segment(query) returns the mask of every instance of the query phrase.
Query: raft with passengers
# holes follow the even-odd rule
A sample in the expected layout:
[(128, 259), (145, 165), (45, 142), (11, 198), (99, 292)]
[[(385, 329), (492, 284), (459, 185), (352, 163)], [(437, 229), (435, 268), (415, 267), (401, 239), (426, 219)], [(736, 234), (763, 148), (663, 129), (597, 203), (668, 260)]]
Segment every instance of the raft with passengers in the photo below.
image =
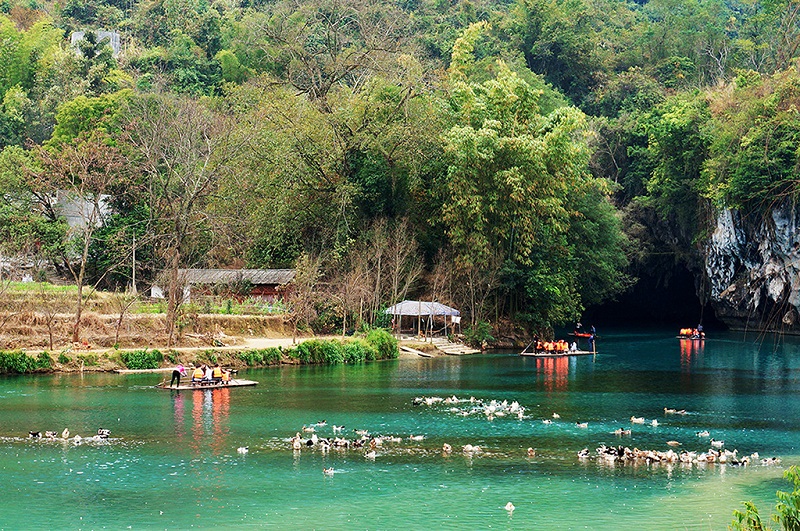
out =
[(521, 356), (542, 357), (563, 357), (570, 356), (593, 355), (597, 353), (594, 349), (594, 341), (591, 342), (592, 350), (580, 350), (576, 342), (569, 344), (565, 340), (543, 341), (535, 338), (520, 354)]
[(189, 377), (184, 366), (180, 364), (172, 371), (172, 378), (168, 384), (165, 379), (155, 387), (162, 389), (187, 390), (205, 390), (219, 388), (251, 386), (257, 385), (257, 381), (233, 378), (237, 371), (223, 369), (217, 364), (213, 366), (207, 365), (196, 366), (192, 371), (191, 378), (188, 383), (181, 384), (181, 377)]
[(677, 338), (682, 339), (703, 340), (706, 338), (704, 330), (702, 325), (699, 325), (695, 328), (684, 328), (680, 329)]

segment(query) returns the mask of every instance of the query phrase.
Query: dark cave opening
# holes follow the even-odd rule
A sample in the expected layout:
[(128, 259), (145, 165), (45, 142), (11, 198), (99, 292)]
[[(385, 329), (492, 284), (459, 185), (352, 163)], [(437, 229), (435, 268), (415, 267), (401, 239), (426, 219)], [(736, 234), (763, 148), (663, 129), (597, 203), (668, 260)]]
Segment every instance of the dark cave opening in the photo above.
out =
[(588, 308), (583, 314), (583, 323), (589, 323), (618, 326), (630, 325), (641, 326), (656, 326), (693, 327), (701, 323), (705, 328), (716, 329), (726, 329), (726, 325), (717, 318), (711, 305), (707, 302), (704, 308), (697, 294), (695, 275), (684, 267), (677, 267), (665, 275), (656, 275), (640, 274), (639, 279), (633, 287), (612, 301)]

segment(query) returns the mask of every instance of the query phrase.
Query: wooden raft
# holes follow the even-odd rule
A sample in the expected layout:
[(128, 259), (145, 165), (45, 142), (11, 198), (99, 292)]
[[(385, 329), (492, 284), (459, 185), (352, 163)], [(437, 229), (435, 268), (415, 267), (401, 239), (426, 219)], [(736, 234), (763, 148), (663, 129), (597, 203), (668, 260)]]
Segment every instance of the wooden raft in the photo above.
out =
[(235, 387), (253, 386), (258, 384), (257, 381), (238, 379), (232, 379), (226, 384), (221, 383), (205, 384), (201, 384), (183, 383), (177, 387), (173, 386), (171, 387), (168, 382), (162, 382), (154, 387), (161, 389), (178, 390), (210, 390)]

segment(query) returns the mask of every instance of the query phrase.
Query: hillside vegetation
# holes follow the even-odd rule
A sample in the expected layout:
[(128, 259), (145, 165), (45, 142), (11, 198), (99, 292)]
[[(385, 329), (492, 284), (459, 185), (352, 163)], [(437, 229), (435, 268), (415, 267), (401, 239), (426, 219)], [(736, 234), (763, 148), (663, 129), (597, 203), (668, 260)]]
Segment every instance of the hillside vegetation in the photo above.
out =
[[(760, 215), (776, 197), (795, 195), (799, 138), (797, 53), (800, 37), (796, 1), (732, 2), (685, 0), (516, 0), (507, 2), (330, 0), (212, 2), (191, 0), (24, 2), (9, 0), (0, 5), (0, 253), (52, 265), (75, 284), (73, 341), (80, 337), (85, 286), (121, 288), (131, 282), (133, 250), (137, 259), (136, 280), (143, 286), (161, 276), (167, 291), (165, 331), (171, 343), (181, 316), (178, 267), (297, 267), (298, 277), (287, 301), (294, 327), (312, 322), (325, 329), (387, 324), (381, 309), (407, 296), (421, 296), (459, 306), (472, 326), (484, 320), (544, 331), (625, 290), (635, 280), (629, 271), (695, 260), (714, 209), (732, 206)], [(89, 207), (76, 210), (81, 223), (68, 224), (56, 200), (81, 198)], [(121, 45), (118, 55), (93, 30), (118, 31)], [(72, 47), (69, 40), (75, 30), (87, 33)]]

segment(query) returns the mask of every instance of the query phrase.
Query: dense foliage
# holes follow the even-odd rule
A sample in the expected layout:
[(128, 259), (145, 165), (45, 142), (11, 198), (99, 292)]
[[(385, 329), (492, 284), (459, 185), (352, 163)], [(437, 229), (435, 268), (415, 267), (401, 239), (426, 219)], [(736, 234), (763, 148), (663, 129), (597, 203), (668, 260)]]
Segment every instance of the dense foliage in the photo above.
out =
[(376, 329), (369, 332), (365, 338), (356, 338), (343, 341), (329, 340), (307, 340), (294, 347), (285, 350), (284, 354), (291, 359), (297, 360), (304, 364), (326, 364), (355, 363), (367, 361), (394, 359), (398, 357), (398, 349), (397, 340), (387, 331), (380, 329)]
[(128, 369), (136, 370), (149, 369), (154, 369), (159, 368), (164, 358), (163, 354), (159, 350), (155, 349), (150, 351), (146, 350), (126, 351), (120, 354), (121, 360)]
[(38, 370), (49, 370), (52, 366), (52, 361), (49, 355), (45, 352), (40, 353), (37, 357), (30, 356), (21, 351), (0, 351), (0, 374), (21, 374), (34, 372)]
[[(661, 245), (680, 260), (689, 260), (712, 209), (731, 207), (762, 211), (777, 197), (796, 194), (799, 131), (796, 119), (800, 31), (795, 20), (796, 4), (787, 0), (724, 3), (713, 0), (596, 0), (431, 1), (323, 0), (243, 2), (72, 0), (65, 3), (7, 1), (0, 8), (0, 252), (48, 260), (79, 285), (74, 335), (80, 326), (81, 291), (84, 283), (120, 287), (130, 281), (133, 250), (140, 259), (138, 282), (161, 281), (168, 293), (167, 332), (180, 325), (179, 267), (306, 267), (303, 295), (291, 304), (295, 329), (314, 322), (347, 330), (380, 322), (382, 308), (410, 295), (458, 305), (471, 324), (507, 318), (541, 330), (577, 317), (585, 307), (612, 298), (632, 284), (626, 268), (630, 258), (648, 265), (645, 250)], [(83, 223), (65, 223), (64, 204), (81, 200), (94, 206), (77, 212)], [(113, 50), (98, 30), (118, 31), (120, 47)]]
[(272, 365), (280, 362), (282, 354), (280, 349), (273, 347), (272, 348), (260, 349), (252, 349), (244, 351), (238, 354), (239, 359), (244, 362), (249, 366)]

